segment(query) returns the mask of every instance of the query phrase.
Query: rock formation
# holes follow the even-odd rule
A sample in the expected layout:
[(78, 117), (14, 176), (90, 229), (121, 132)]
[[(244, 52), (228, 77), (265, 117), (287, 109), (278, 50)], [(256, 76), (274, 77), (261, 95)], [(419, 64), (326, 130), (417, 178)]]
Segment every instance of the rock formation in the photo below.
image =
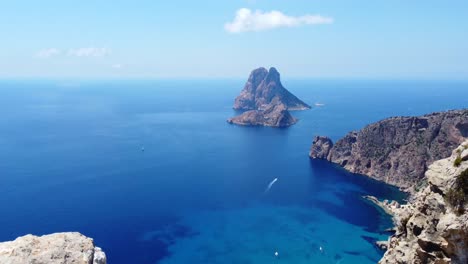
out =
[(268, 70), (262, 67), (254, 70), (251, 73), (248, 80), (240, 94), (235, 100), (234, 106), (233, 108), (237, 110), (266, 110), (270, 104), (282, 104), (288, 110), (303, 110), (310, 109), (310, 106), (306, 104), (292, 94), (282, 86), (279, 72), (273, 67)]
[(333, 143), (331, 139), (327, 137), (321, 136), (316, 136), (311, 147), (310, 155), (312, 156), (313, 154), (313, 158), (326, 159), (327, 159), (329, 153), (333, 146)]
[(0, 263), (5, 264), (94, 264), (106, 264), (106, 255), (99, 247), (95, 247), (92, 239), (84, 236), (79, 233), (56, 233), (39, 237), (31, 235), (20, 237), (12, 241), (0, 243)]
[(283, 87), (280, 80), (280, 75), (274, 67), (269, 70), (263, 68), (259, 68), (252, 71), (247, 82), (240, 94), (235, 100), (233, 109), (238, 110), (248, 111), (236, 117), (228, 119), (228, 122), (241, 125), (258, 125), (278, 127), (284, 127), (289, 126), (298, 122), (295, 118), (291, 116), (288, 110), (303, 110), (310, 109), (310, 106), (303, 102)]
[(264, 110), (249, 110), (238, 116), (228, 119), (228, 122), (239, 125), (254, 126), (258, 126), (285, 127), (295, 124), (297, 121), (284, 107), (284, 105), (272, 105), (268, 108)]
[(309, 155), (312, 158), (326, 159), (342, 166), (350, 172), (363, 174), (399, 187), (411, 192), (421, 183), (428, 165), (437, 160), (448, 157), (453, 149), (468, 137), (468, 109), (434, 113), (418, 117), (392, 117), (369, 125), (359, 131), (352, 132), (333, 144), (329, 138), (323, 137), (315, 137)]
[[(424, 189), (413, 194), (410, 202), (406, 205), (396, 206), (389, 203), (378, 204), (394, 214), (394, 221), (397, 225), (395, 234), (389, 238), (387, 251), (379, 263), (384, 264), (402, 263), (455, 264), (468, 264), (468, 210), (467, 206), (468, 198), (468, 177), (464, 178), (465, 182), (463, 188), (465, 197), (463, 207), (461, 211), (451, 205), (448, 198), (451, 191), (455, 188), (460, 188), (457, 184), (461, 174), (468, 169), (468, 140), (457, 148), (449, 158), (439, 160), (430, 165), (426, 173), (428, 184)], [(454, 162), (459, 156), (462, 161), (458, 167), (454, 166)]]

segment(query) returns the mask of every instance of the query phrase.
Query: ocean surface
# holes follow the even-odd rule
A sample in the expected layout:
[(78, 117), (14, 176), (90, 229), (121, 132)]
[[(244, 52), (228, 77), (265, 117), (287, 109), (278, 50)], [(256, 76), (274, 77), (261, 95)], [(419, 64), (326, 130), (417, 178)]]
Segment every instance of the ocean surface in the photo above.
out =
[(235, 97), (242, 88), (245, 80), (82, 81), (0, 80), (0, 242), (30, 233), (38, 235), (56, 232), (77, 231), (94, 238), (96, 244), (105, 250), (110, 264), (145, 263), (177, 264), (220, 263), (246, 264), (281, 263), (297, 264), (306, 263), (376, 263), (383, 253), (372, 244), (377, 240), (384, 240), (389, 236), (383, 230), (391, 226), (391, 218), (360, 196), (368, 194), (383, 198), (403, 200), (405, 196), (396, 189), (363, 176), (351, 174), (327, 162), (309, 160), (308, 153), (314, 135), (328, 135), (335, 140), (372, 122), (395, 115), (416, 115), (468, 106), (468, 82), (449, 81), (283, 80), (285, 87), (309, 104), (321, 103), (325, 106), (292, 113), (301, 121), (289, 128), (240, 127), (226, 123), (226, 119), (236, 114), (231, 108)]

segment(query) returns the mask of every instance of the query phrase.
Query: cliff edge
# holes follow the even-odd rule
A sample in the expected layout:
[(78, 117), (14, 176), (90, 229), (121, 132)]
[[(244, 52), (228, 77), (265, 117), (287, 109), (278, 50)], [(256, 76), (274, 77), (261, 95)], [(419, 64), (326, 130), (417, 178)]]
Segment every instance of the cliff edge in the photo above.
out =
[(107, 264), (106, 255), (100, 248), (95, 246), (92, 239), (75, 232), (68, 233), (57, 233), (41, 236), (28, 235), (19, 237), (13, 241), (5, 242), (0, 243), (0, 263), (5, 264), (94, 264)]
[(394, 185), (411, 192), (423, 182), (425, 172), (430, 164), (435, 161), (450, 156), (452, 150), (461, 144), (468, 135), (468, 109), (439, 112), (417, 117), (393, 117), (368, 125), (361, 130), (351, 132), (334, 144), (328, 137), (315, 137), (309, 154), (310, 157), (324, 159), (340, 165), (351, 172), (366, 175), (381, 181)]
[(406, 263), (450, 264), (468, 264), (468, 214), (467, 210), (468, 194), (468, 139), (453, 152), (449, 158), (436, 161), (430, 165), (426, 173), (428, 184), (426, 188), (413, 194), (409, 203), (405, 205), (397, 206), (390, 204), (384, 204), (393, 215), (396, 226), (396, 233), (389, 238), (387, 251), (379, 263), (381, 264)]

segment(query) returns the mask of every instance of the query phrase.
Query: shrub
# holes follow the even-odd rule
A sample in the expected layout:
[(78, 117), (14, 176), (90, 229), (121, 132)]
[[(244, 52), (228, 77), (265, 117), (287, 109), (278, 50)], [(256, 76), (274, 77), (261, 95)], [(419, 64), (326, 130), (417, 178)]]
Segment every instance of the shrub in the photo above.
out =
[(460, 214), (464, 214), (464, 208), (468, 200), (468, 169), (466, 169), (457, 177), (453, 187), (446, 192), (445, 198), (449, 205), (454, 209), (456, 213)]
[(400, 219), (400, 225), (398, 225), (398, 230), (402, 233), (406, 234), (407, 230), (406, 228), (410, 218), (410, 216), (406, 216), (405, 218)]
[(462, 160), (460, 155), (458, 155), (454, 162), (454, 166), (457, 167), (459, 167), (461, 164)]
[(462, 190), (458, 190), (452, 188), (447, 191), (445, 198), (446, 200), (454, 210), (457, 214), (463, 214), (464, 210), (464, 205), (466, 202), (466, 197)]
[(424, 179), (420, 181), (420, 182), (415, 185), (414, 184), (414, 189), (417, 193), (418, 192), (423, 189), (428, 185), (427, 180), (425, 177)]
[(464, 191), (464, 193), (468, 195), (468, 169), (466, 169), (458, 176), (456, 181), (459, 186), (460, 189)]

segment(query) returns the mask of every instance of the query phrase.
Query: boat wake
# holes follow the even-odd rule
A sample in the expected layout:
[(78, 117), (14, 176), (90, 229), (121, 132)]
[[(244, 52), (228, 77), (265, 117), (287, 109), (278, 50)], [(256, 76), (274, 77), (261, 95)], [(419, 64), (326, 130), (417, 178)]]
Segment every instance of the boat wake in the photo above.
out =
[(278, 179), (279, 178), (275, 178), (274, 180), (270, 182), (264, 192), (265, 193), (266, 193), (270, 190), (273, 185)]

